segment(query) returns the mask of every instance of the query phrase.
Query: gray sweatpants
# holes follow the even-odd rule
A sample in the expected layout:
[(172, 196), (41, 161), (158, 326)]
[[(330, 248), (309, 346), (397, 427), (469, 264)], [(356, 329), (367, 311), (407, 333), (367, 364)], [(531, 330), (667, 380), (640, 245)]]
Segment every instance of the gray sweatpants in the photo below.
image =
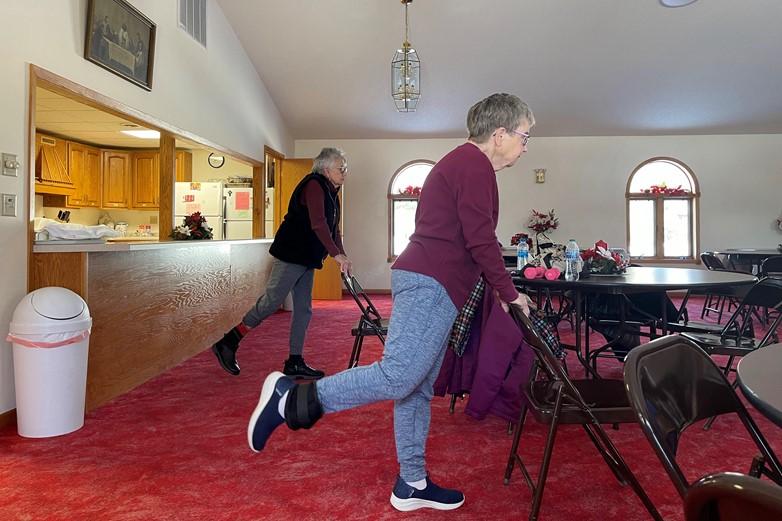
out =
[(261, 295), (254, 306), (247, 312), (242, 321), (249, 328), (253, 328), (279, 309), (287, 295), (292, 292), (293, 304), (289, 339), (290, 355), (302, 355), (307, 330), (312, 314), (312, 294), (314, 275), (314, 269), (301, 265), (288, 263), (275, 258), (273, 262), (270, 276), (265, 293)]
[(456, 308), (442, 285), (428, 276), (401, 270), (392, 270), (392, 286), (393, 304), (386, 343), (381, 361), (367, 366), (358, 366), (320, 380), (317, 384), (318, 394), (325, 413), (330, 413), (384, 400), (394, 400), (394, 432), (401, 478), (409, 482), (421, 480), (426, 477), (425, 458), (425, 447), (430, 425), (430, 402), (433, 397), (433, 386), (441, 368), (450, 331), (457, 314)]

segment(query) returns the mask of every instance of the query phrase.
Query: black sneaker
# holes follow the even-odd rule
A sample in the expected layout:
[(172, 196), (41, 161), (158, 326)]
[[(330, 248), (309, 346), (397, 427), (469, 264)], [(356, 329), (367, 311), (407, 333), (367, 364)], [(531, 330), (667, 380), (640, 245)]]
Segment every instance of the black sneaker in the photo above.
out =
[(313, 369), (306, 364), (302, 358), (297, 362), (291, 362), (290, 360), (286, 360), (284, 364), (283, 373), (290, 378), (308, 380), (317, 380), (323, 378), (326, 374), (321, 370)]
[(452, 510), (461, 506), (465, 500), (465, 496), (459, 491), (442, 488), (432, 482), (427, 475), (426, 480), (427, 485), (425, 489), (418, 490), (408, 484), (398, 475), (397, 481), (392, 493), (390, 500), (393, 507), (400, 511), (410, 511), (422, 508), (431, 508), (439, 510)]
[(236, 355), (235, 351), (226, 346), (223, 340), (216, 342), (211, 349), (217, 358), (220, 365), (223, 369), (233, 375), (240, 375), (240, 368), (236, 360)]
[(272, 372), (264, 382), (258, 404), (252, 414), (247, 428), (248, 443), (251, 449), (256, 452), (263, 450), (266, 442), (274, 430), (286, 420), (279, 414), (278, 404), (282, 396), (296, 385), (291, 379), (286, 377), (281, 372)]

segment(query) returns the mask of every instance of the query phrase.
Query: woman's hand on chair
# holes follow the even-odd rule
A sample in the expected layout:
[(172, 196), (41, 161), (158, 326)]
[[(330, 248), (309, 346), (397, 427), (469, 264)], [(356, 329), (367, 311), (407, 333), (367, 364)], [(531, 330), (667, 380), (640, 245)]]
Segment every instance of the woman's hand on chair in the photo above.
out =
[(509, 305), (519, 306), (527, 317), (530, 313), (528, 302), (528, 297), (520, 292), (517, 298), (509, 304), (501, 301), (502, 308), (507, 312), (509, 311)]
[(335, 255), (334, 259), (339, 265), (341, 273), (345, 273), (348, 276), (352, 276), (353, 271), (352, 264), (348, 257), (344, 254), (340, 254), (336, 256)]

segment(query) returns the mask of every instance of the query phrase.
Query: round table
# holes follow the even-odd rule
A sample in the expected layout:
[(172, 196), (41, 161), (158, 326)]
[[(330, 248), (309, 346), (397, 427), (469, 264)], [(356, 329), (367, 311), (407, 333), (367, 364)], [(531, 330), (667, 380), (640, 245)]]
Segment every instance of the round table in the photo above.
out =
[(782, 427), (782, 380), (780, 380), (780, 370), (782, 366), (782, 344), (775, 344), (762, 347), (744, 356), (740, 361), (737, 368), (737, 376), (739, 387), (746, 398), (758, 411), (777, 425)]

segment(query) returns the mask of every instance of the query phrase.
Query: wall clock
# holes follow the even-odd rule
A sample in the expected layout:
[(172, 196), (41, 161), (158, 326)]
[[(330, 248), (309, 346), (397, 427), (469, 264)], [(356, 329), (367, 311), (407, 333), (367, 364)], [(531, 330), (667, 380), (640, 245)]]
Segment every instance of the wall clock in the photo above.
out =
[(225, 162), (225, 157), (222, 155), (218, 155), (214, 153), (210, 153), (208, 157), (208, 162), (211, 167), (215, 168), (219, 168), (223, 166)]

